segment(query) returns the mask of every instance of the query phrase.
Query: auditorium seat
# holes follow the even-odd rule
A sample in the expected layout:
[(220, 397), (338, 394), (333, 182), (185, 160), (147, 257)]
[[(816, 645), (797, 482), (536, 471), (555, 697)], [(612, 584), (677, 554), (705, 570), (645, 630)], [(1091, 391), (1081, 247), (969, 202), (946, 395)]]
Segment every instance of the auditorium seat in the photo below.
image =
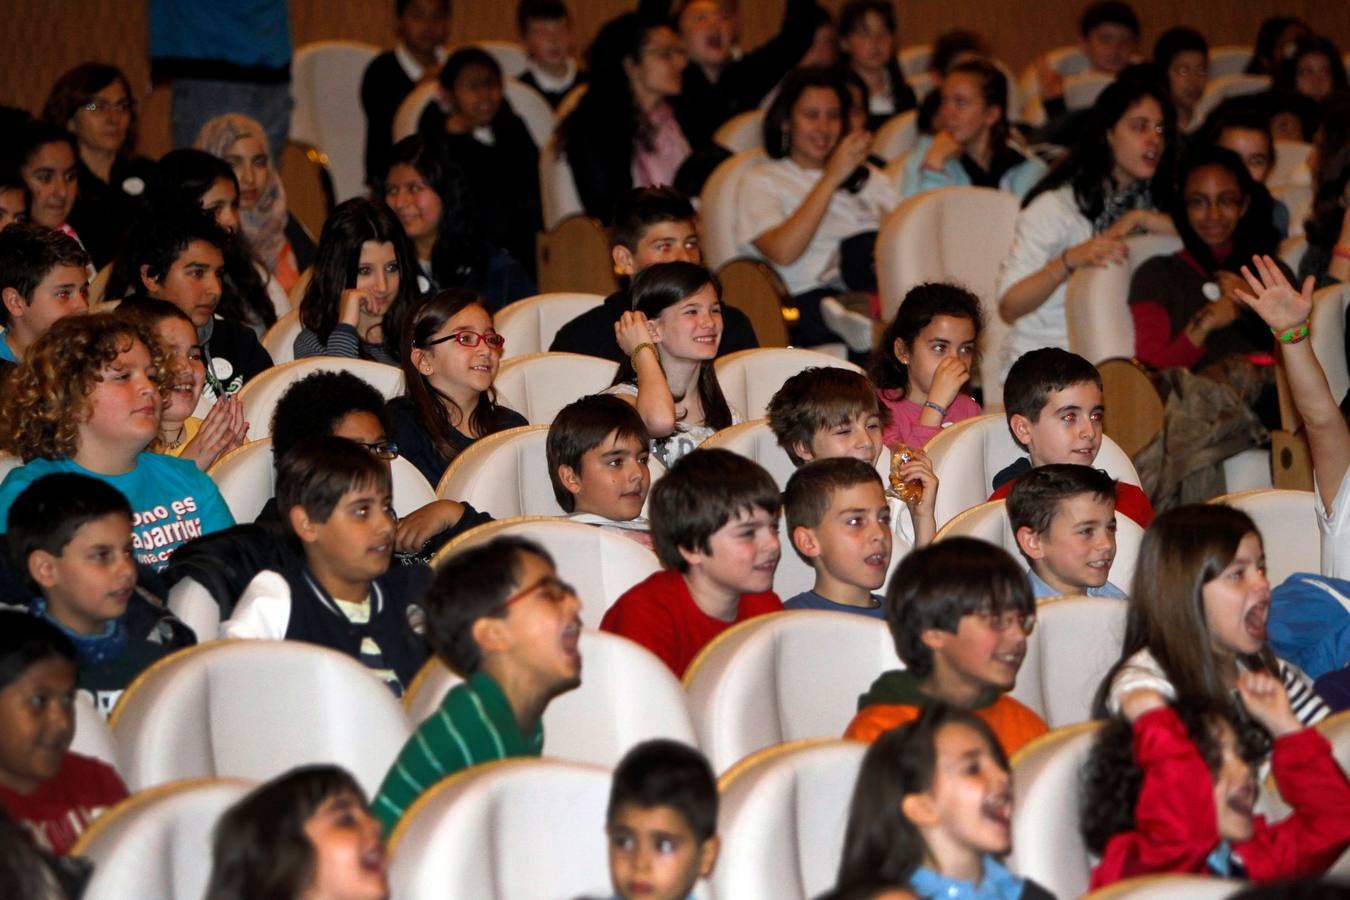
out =
[(718, 381), (729, 405), (747, 419), (766, 415), (768, 402), (787, 379), (809, 367), (830, 367), (850, 370), (861, 373), (862, 369), (855, 364), (819, 351), (786, 347), (782, 348), (757, 348), (740, 351), (718, 358), (714, 363)]
[(558, 331), (571, 320), (603, 303), (604, 295), (589, 293), (553, 292), (540, 294), (515, 301), (497, 312), (494, 317), (494, 328), (506, 338), (502, 357), (503, 361), (513, 357), (548, 351)]
[(1006, 865), (1020, 875), (1032, 879), (1056, 897), (1080, 897), (1088, 891), (1091, 862), (1079, 830), (1081, 803), (1080, 782), (1081, 774), (1100, 723), (1090, 722), (1057, 729), (1022, 747), (1011, 759), (1014, 794), (1012, 821), (1012, 850)]
[(1263, 538), (1267, 567), (1267, 576), (1271, 585), (1278, 585), (1295, 572), (1323, 572), (1321, 537), (1317, 519), (1314, 494), (1310, 491), (1286, 490), (1267, 488), (1225, 494), (1214, 498), (1208, 502), (1228, 505), (1240, 510), (1252, 518)]
[(404, 388), (403, 373), (398, 367), (368, 360), (325, 356), (313, 356), (277, 365), (260, 373), (244, 385), (237, 395), (243, 411), (244, 418), (249, 424), (249, 437), (256, 440), (270, 435), (272, 415), (279, 400), (295, 382), (316, 371), (347, 371), (367, 381), (388, 400), (402, 395)]
[(618, 366), (612, 361), (582, 354), (547, 352), (539, 352), (503, 360), (493, 384), (500, 403), (520, 413), (530, 422), (536, 424), (550, 424), (563, 407), (585, 396), (602, 393), (612, 382)]

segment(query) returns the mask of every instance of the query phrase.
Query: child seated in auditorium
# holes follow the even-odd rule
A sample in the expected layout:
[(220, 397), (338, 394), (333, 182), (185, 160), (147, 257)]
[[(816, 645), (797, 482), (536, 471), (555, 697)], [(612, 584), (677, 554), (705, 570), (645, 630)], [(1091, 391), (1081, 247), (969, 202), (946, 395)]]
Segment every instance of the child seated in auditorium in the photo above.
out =
[(5, 520), (16, 497), (35, 480), (53, 472), (72, 472), (97, 478), (117, 488), (130, 502), (136, 560), (158, 571), (165, 567), (174, 550), (189, 540), (233, 525), (233, 517), (213, 482), (190, 461), (145, 451), (158, 435), (164, 401), (169, 389), (166, 357), (150, 331), (136, 319), (117, 313), (65, 317), (57, 322), (31, 347), (28, 362), (13, 373), (0, 397), (0, 450), (21, 456), (27, 464), (10, 472), (0, 485), (0, 522)]
[(652, 575), (620, 596), (603, 617), (601, 628), (644, 645), (680, 677), (705, 645), (734, 624), (784, 608), (772, 588), (780, 553), (777, 524), (781, 498), (772, 477), (756, 463), (723, 449), (697, 449), (686, 455), (652, 488), (650, 510), (653, 543), (664, 570)]
[[(1017, 445), (1028, 452), (1028, 458), (1020, 458), (993, 476), (991, 500), (1006, 498), (1017, 478), (1036, 467), (1051, 464), (1093, 465), (1102, 444), (1104, 409), (1102, 381), (1096, 367), (1082, 357), (1059, 348), (1047, 347), (1024, 353), (1011, 367), (1004, 385), (1004, 400), (1008, 427)], [(1149, 499), (1140, 487), (1117, 479), (1115, 486), (1116, 509), (1146, 529), (1154, 514)]]
[(197, 330), (206, 371), (206, 386), (199, 403), (197, 416), (204, 416), (207, 408), (218, 399), (237, 392), (242, 385), (274, 364), (250, 326), (215, 315), (222, 298), (225, 263), (224, 250), (230, 238), (207, 215), (154, 216), (139, 224), (132, 235), (127, 253), (117, 266), (133, 281), (129, 288), (139, 294), (172, 303), (189, 316)]
[(559, 579), (552, 557), (538, 545), (521, 537), (503, 536), (456, 554), (441, 565), (425, 601), (427, 640), (438, 659), (466, 681), (453, 688), (402, 748), (371, 806), (387, 835), (417, 798), (442, 778), (478, 764), (511, 757), (541, 756), (544, 740), (542, 717), (552, 699), (580, 686), (582, 662), (578, 647), (581, 630), (580, 602), (572, 588)]
[[(1080, 826), (1088, 848), (1101, 858), (1090, 879), (1094, 890), (1126, 878), (1161, 873), (1207, 874), (1259, 883), (1321, 875), (1350, 843), (1350, 784), (1334, 758), (1327, 740), (1295, 717), (1281, 680), (1267, 672), (1240, 673), (1235, 687), (1243, 712), (1232, 704), (1201, 697), (1179, 698), (1172, 706), (1155, 690), (1144, 688), (1125, 694), (1120, 705), (1123, 715), (1106, 723), (1097, 735), (1086, 766)], [(1268, 751), (1280, 797), (1294, 808), (1292, 814), (1275, 824), (1254, 812), (1261, 791), (1256, 769)]]
[(129, 683), (150, 664), (173, 651), (196, 643), (196, 636), (155, 598), (136, 587), (137, 572), (132, 547), (132, 510), (126, 499), (117, 489), (100, 480), (73, 473), (56, 473), (37, 479), (18, 496), (10, 510), (6, 537), (15, 571), (26, 575), (38, 594), (30, 603), (32, 612), (56, 625), (74, 644), (79, 664), (78, 687), (90, 695), (99, 711), (106, 716)]
[(982, 414), (981, 407), (964, 390), (977, 358), (982, 319), (978, 297), (963, 288), (945, 283), (924, 283), (909, 290), (874, 352), (870, 368), (871, 379), (889, 419), (882, 436), (888, 446), (901, 444), (920, 449), (946, 426)]
[(610, 873), (617, 900), (687, 900), (698, 881), (711, 876), (721, 844), (717, 835), (718, 792), (716, 779), (706, 758), (698, 750), (673, 740), (655, 739), (642, 742), (627, 752), (615, 769), (606, 815)]
[(578, 64), (575, 55), (571, 15), (562, 0), (521, 0), (518, 6), (517, 23), (521, 43), (526, 53), (526, 70), (518, 79), (538, 91), (555, 111), (567, 93), (580, 82)]
[(86, 290), (88, 256), (75, 240), (62, 232), (31, 224), (20, 223), (0, 231), (0, 324), (5, 329), (0, 335), (0, 363), (16, 364), (24, 359), (28, 349), (58, 318), (87, 311)]
[(863, 461), (849, 457), (815, 460), (799, 468), (789, 480), (784, 493), (784, 508), (792, 547), (816, 573), (814, 587), (785, 601), (785, 609), (822, 609), (855, 613), (885, 619), (884, 598), (874, 593), (884, 585), (892, 550), (891, 512), (877, 470)]
[[(890, 421), (888, 407), (878, 400), (876, 388), (865, 376), (851, 370), (829, 367), (810, 367), (788, 378), (770, 400), (767, 409), (768, 422), (780, 445), (796, 467), (810, 460), (848, 456), (875, 466), (883, 449), (883, 434)], [(896, 468), (893, 476), (907, 482), (917, 480), (923, 484), (923, 492), (908, 508), (909, 516), (901, 516), (898, 499), (892, 510), (892, 522), (905, 553), (911, 547), (927, 546), (937, 532), (934, 508), (938, 483), (928, 459), (919, 447), (911, 447), (910, 459)]]
[(1027, 640), (1035, 624), (1035, 601), (1021, 568), (1005, 551), (973, 538), (955, 537), (912, 552), (903, 560), (888, 584), (885, 603), (887, 622), (903, 668), (884, 672), (858, 700), (858, 712), (845, 731), (845, 737), (866, 741), (919, 716), (926, 707), (940, 701), (967, 710), (990, 725), (1007, 755), (1048, 730), (1038, 715), (1006, 693), (1013, 688), (1026, 651)]
[[(555, 352), (581, 353), (620, 362), (624, 358), (613, 329), (625, 313), (633, 309), (629, 286), (630, 279), (656, 263), (678, 261), (701, 263), (702, 257), (697, 228), (697, 216), (689, 200), (676, 189), (666, 186), (636, 188), (620, 200), (610, 231), (611, 256), (622, 287), (607, 297), (603, 303), (574, 318), (559, 329), (548, 349)], [(724, 305), (722, 311), (724, 329), (717, 356), (759, 347), (748, 316), (733, 305)]]
[(96, 816), (128, 796), (127, 790), (115, 771), (105, 763), (69, 751), (75, 728), (73, 702), (77, 678), (77, 654), (70, 640), (53, 624), (24, 612), (0, 609), (0, 742), (0, 806), (25, 830), (39, 850), (60, 855), (67, 853)]
[(329, 647), (360, 661), (400, 697), (427, 657), (420, 604), (431, 576), (425, 565), (391, 566), (397, 520), (392, 507), (389, 469), (362, 446), (342, 437), (320, 436), (303, 440), (277, 462), (276, 502), (285, 528), (303, 546), (303, 555), (281, 571), (263, 570), (247, 585), (230, 617), (219, 626), (222, 638), (300, 640)]
[(389, 895), (385, 847), (378, 824), (369, 812), (365, 793), (349, 772), (332, 764), (297, 767), (257, 787), (222, 814), (214, 833), (211, 876), (204, 896), (209, 900), (239, 900), (269, 896), (339, 900), (386, 900)]
[(547, 464), (555, 498), (572, 520), (613, 530), (651, 549), (650, 525), (641, 513), (650, 486), (649, 449), (650, 436), (636, 408), (612, 395), (592, 395), (573, 402), (560, 410), (549, 429), (546, 445)]
[[(389, 437), (393, 430), (384, 397), (374, 386), (349, 371), (315, 371), (291, 385), (276, 403), (271, 423), (273, 460), (279, 460), (305, 438), (317, 435), (332, 435), (355, 441), (388, 467), (400, 453), (400, 446)], [(425, 562), (452, 538), (477, 525), (491, 521), (491, 517), (466, 503), (440, 497), (398, 520), (394, 556), (401, 562), (420, 560)], [(270, 498), (257, 518), (258, 523), (281, 521), (275, 498)]]
[(921, 898), (983, 898), (987, 900), (1049, 900), (1054, 896), (1034, 882), (1011, 873), (1002, 860), (1011, 850), (1012, 788), (1008, 752), (983, 718), (940, 701), (925, 707), (917, 719), (880, 736), (864, 755), (850, 805), (836, 891), (882, 882), (906, 886)]
[(1090, 466), (1051, 464), (1035, 468), (1015, 482), (1006, 501), (1007, 514), (1018, 546), (1030, 566), (1027, 576), (1034, 595), (1038, 598), (1066, 595), (1082, 595), (1127, 599), (1126, 594), (1107, 579), (1116, 554), (1115, 482), (1107, 474)]

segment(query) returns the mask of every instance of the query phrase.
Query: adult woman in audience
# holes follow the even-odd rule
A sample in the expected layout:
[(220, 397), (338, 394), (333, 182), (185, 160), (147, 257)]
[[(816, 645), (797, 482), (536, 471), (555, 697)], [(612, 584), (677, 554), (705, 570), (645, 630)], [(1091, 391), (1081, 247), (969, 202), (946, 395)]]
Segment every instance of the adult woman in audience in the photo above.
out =
[(413, 135), (395, 144), (389, 153), (391, 163), (384, 177), (382, 188), (386, 204), (392, 209), (412, 244), (420, 273), (420, 293), (427, 294), (449, 287), (465, 287), (480, 293), (491, 310), (496, 310), (513, 301), (537, 293), (537, 285), (511, 253), (490, 241), (478, 223), (477, 212), (468, 202), (470, 187), (464, 169), (441, 152), (436, 140)]
[(521, 414), (497, 403), (493, 386), (505, 341), (493, 328), (492, 318), (478, 294), (460, 287), (442, 291), (424, 302), (407, 322), (402, 359), (406, 395), (391, 401), (388, 408), (394, 422), (394, 439), (403, 457), (413, 463), (432, 485), (437, 484), (451, 461), (480, 438), (499, 431), (529, 424)]
[(937, 133), (923, 136), (908, 154), (903, 171), (902, 192), (905, 197), (941, 187), (970, 185), (1005, 190), (1023, 196), (1046, 173), (1046, 166), (1037, 157), (1025, 155), (1009, 142), (1010, 126), (1007, 115), (1008, 87), (1006, 76), (994, 64), (982, 59), (971, 59), (952, 66), (943, 78), (939, 91), (941, 100), (935, 123)]
[[(165, 154), (150, 173), (143, 206), (145, 215), (179, 215), (198, 210), (208, 212), (229, 238), (223, 250), (225, 269), (223, 274), (221, 301), (215, 312), (222, 317), (247, 324), (260, 333), (275, 323), (277, 318), (275, 293), (285, 300), (285, 293), (261, 264), (253, 258), (240, 233), (239, 192), (234, 171), (222, 160), (203, 151), (183, 147)], [(133, 272), (130, 283), (136, 284)]]
[(535, 234), (542, 228), (538, 149), (524, 123), (503, 97), (503, 74), (496, 60), (481, 48), (470, 46), (454, 51), (440, 70), (441, 104), (428, 105), (419, 124), (419, 133), (440, 145), (442, 152), (463, 170), (468, 191), (467, 200), (488, 241), (504, 248), (529, 271), (533, 271)]
[(913, 90), (905, 80), (896, 59), (896, 19), (890, 0), (850, 0), (839, 12), (838, 29), (844, 61), (862, 76), (869, 89), (868, 127), (872, 130), (879, 128), (888, 118), (916, 107), (917, 101)]
[(1301, 38), (1311, 34), (1309, 27), (1300, 18), (1288, 16), (1273, 16), (1263, 21), (1258, 31), (1251, 58), (1244, 71), (1248, 74), (1256, 74), (1274, 76), (1281, 65), (1292, 51), (1293, 45)]
[(1013, 244), (1001, 267), (998, 281), (999, 315), (1013, 325), (1001, 354), (1004, 374), (1022, 353), (1045, 346), (1066, 347), (1065, 286), (1072, 272), (1083, 267), (1124, 263), (1127, 251), (1123, 238), (1136, 231), (1176, 234), (1171, 218), (1157, 208), (1167, 208), (1170, 201), (1171, 155), (1175, 137), (1175, 117), (1165, 89), (1153, 75), (1129, 69), (1102, 92), (1091, 111), (1091, 126), (1086, 138), (1030, 191), (1018, 216)]
[[(866, 162), (872, 134), (848, 128), (851, 100), (839, 77), (828, 70), (813, 68), (796, 70), (785, 81), (764, 121), (764, 147), (772, 160), (749, 171), (739, 193), (737, 243), (752, 246), (778, 271), (801, 314), (795, 329), (794, 343), (807, 346), (840, 340), (822, 318), (821, 299), (844, 293), (850, 287), (860, 290), (875, 289), (875, 276), (871, 269), (872, 247), (882, 217), (899, 203), (899, 193), (889, 178)], [(858, 334), (843, 335), (855, 351), (871, 350), (871, 322), (859, 315)]]
[(301, 224), (288, 211), (285, 191), (263, 128), (256, 120), (242, 114), (226, 114), (209, 120), (198, 134), (194, 146), (224, 160), (234, 171), (238, 182), (241, 229), (251, 251), (267, 268), (288, 293), (302, 274), (315, 262), (315, 243)]
[(1252, 358), (1269, 357), (1273, 341), (1268, 329), (1257, 315), (1236, 298), (1236, 292), (1247, 288), (1238, 271), (1256, 255), (1274, 255), (1279, 241), (1270, 219), (1269, 196), (1251, 177), (1241, 158), (1229, 149), (1201, 146), (1184, 159), (1178, 175), (1179, 192), (1171, 213), (1184, 248), (1175, 254), (1145, 260), (1132, 277), (1129, 301), (1135, 328), (1135, 356), (1156, 369), (1179, 367), (1213, 375), (1245, 398), (1268, 427), (1278, 427), (1279, 418), (1272, 365), (1252, 362)]
[(296, 359), (319, 355), (367, 359), (398, 366), (403, 324), (418, 298), (415, 255), (399, 221), (385, 204), (356, 197), (339, 205), (324, 224), (312, 274), (300, 305), (300, 320), (303, 326), (293, 345)]
[(135, 198), (143, 192), (152, 162), (135, 154), (136, 103), (126, 76), (115, 66), (87, 62), (65, 72), (54, 84), (44, 105), (41, 118), (74, 134), (78, 152), (79, 195), (70, 217), (96, 267), (103, 267), (121, 248), (135, 213)]
[(945, 74), (958, 63), (974, 59), (990, 59), (993, 54), (992, 47), (983, 36), (972, 31), (961, 29), (952, 29), (940, 34), (933, 43), (928, 69), (932, 87), (920, 100), (918, 108), (918, 128), (921, 134), (931, 134), (936, 128), (935, 122), (941, 102), (940, 88)]
[(1314, 276), (1318, 288), (1350, 280), (1350, 96), (1340, 96), (1326, 103), (1322, 124), (1315, 135), (1308, 163), (1313, 177), (1314, 187), (1311, 210), (1305, 228), (1307, 247), (1298, 269), (1299, 277)]
[(687, 55), (678, 37), (669, 25), (628, 12), (604, 24), (588, 51), (588, 88), (571, 113), (557, 126), (556, 141), (572, 172), (581, 202), (587, 214), (609, 223), (618, 200), (636, 187), (674, 184), (676, 172), (689, 155), (691, 148), (675, 117), (670, 101), (681, 92)]

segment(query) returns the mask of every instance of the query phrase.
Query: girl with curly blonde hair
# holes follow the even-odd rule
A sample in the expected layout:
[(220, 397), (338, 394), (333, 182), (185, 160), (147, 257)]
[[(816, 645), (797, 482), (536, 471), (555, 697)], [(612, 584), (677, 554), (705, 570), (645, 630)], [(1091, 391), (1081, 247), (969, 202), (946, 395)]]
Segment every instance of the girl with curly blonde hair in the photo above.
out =
[(26, 464), (10, 472), (0, 485), (0, 522), (6, 521), (14, 499), (37, 478), (55, 472), (75, 472), (110, 482), (128, 498), (133, 510), (133, 543), (138, 561), (162, 570), (173, 550), (191, 538), (235, 524), (216, 486), (192, 462), (147, 452), (147, 447), (158, 435), (161, 417), (169, 395), (169, 358), (150, 330), (136, 320), (116, 312), (68, 317), (59, 321), (31, 347), (23, 365), (10, 376), (0, 403), (0, 450), (20, 456)]

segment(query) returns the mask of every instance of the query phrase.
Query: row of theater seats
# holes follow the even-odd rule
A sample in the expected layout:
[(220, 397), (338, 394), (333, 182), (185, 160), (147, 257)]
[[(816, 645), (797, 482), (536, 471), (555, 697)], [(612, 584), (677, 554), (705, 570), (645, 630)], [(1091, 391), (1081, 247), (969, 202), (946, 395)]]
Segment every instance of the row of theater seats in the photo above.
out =
[[(231, 647), (237, 665), (177, 675), (178, 690), (154, 685), (155, 699), (187, 717), (176, 739), (193, 743), (191, 712), (179, 702), (209, 694), (215, 735), (251, 735), (258, 746), (252, 768), (239, 766), (241, 751), (218, 737), (211, 756), (220, 764), (177, 774), (185, 779), (143, 788), (97, 821), (75, 849), (98, 864), (87, 897), (200, 897), (208, 866), (210, 829), (220, 812), (256, 782), (298, 763), (324, 760), (350, 766), (367, 786), (371, 775), (335, 748), (313, 749), (315, 732), (341, 732), (350, 744), (388, 737), (374, 727), (400, 732), (395, 719), (354, 721), (351, 708), (385, 691), (369, 674), (350, 670), (351, 681), (319, 683), (310, 673), (316, 658), (286, 667), (288, 653), (263, 653), (246, 643)], [(602, 824), (614, 755), (597, 759), (554, 750), (566, 728), (551, 706), (546, 723), (548, 758), (492, 763), (446, 779), (412, 808), (390, 843), (393, 896), (413, 898), (442, 896), (453, 883), (459, 896), (494, 899), (608, 896)], [(848, 801), (865, 746), (819, 735), (819, 729), (755, 747), (731, 767), (720, 765), (722, 856), (711, 883), (695, 895), (704, 898), (805, 898), (828, 888), (837, 867)], [(832, 663), (840, 663), (840, 639), (856, 639), (873, 665), (883, 644), (864, 632), (868, 620), (831, 613), (784, 613), (732, 629), (692, 671), (686, 690), (693, 696), (714, 667), (728, 685), (724, 697), (748, 696), (750, 711), (766, 721), (784, 710), (764, 707), (766, 698), (793, 701), (792, 716), (846, 718), (847, 710), (810, 710), (832, 678), (816, 658), (834, 647)], [(1078, 779), (1097, 725), (1083, 722), (1060, 728), (1022, 749), (1012, 760), (1015, 790), (1012, 867), (1063, 898), (1085, 893), (1091, 861), (1078, 836)], [(644, 670), (627, 658), (624, 679), (591, 668), (602, 639), (625, 644), (622, 638), (586, 633), (587, 685), (604, 678), (608, 691), (628, 693), (606, 721), (585, 723), (583, 730), (632, 731), (618, 737), (630, 743), (657, 734), (695, 742), (688, 726), (640, 732), (625, 717), (663, 702), (679, 704), (673, 683), (639, 697)], [(1238, 886), (1220, 880), (1146, 880), (1103, 897), (1224, 897)], [(317, 688), (330, 714), (347, 720), (323, 722), (303, 704), (279, 721), (268, 722), (272, 689), (245, 698), (269, 674), (284, 694)], [(1080, 603), (1115, 604), (1081, 597), (1043, 606), (1040, 631), (1059, 628), (1065, 640), (1082, 633), (1083, 622), (1054, 612)], [(1340, 714), (1320, 724), (1342, 765), (1350, 765), (1350, 714)], [(114, 730), (120, 732), (146, 702), (132, 695), (119, 709)], [(737, 711), (729, 701), (720, 705), (723, 728), (735, 729)], [(1282, 815), (1277, 795), (1264, 799), (1265, 812)], [(773, 673), (753, 667), (788, 653)], [(172, 753), (169, 734), (160, 733), (159, 753)], [(263, 702), (245, 722), (246, 699)], [(1061, 670), (1056, 676), (1069, 680), (1083, 673)], [(703, 747), (714, 757), (725, 742)], [(221, 656), (220, 645), (196, 653)], [(1332, 874), (1350, 871), (1344, 858)]]

